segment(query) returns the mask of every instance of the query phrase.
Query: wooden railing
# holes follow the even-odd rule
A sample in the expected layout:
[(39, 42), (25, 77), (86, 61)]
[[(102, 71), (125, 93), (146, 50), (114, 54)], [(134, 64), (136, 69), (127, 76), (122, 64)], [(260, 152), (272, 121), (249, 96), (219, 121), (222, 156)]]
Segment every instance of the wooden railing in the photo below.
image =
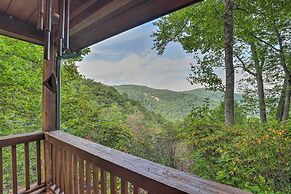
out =
[(82, 194), (86, 193), (103, 194), (114, 194), (118, 193), (125, 194), (131, 193), (136, 194), (158, 194), (203, 193), (236, 193), (241, 194), (245, 192), (235, 188), (210, 181), (205, 180), (195, 176), (167, 167), (118, 151), (60, 131), (55, 131), (46, 133), (45, 134), (46, 143), (50, 146), (50, 157), (47, 161), (46, 165), (50, 165), (49, 179), (51, 184), (50, 189), (52, 193), (63, 193), (73, 194), (77, 193)]
[[(7, 193), (11, 193), (15, 194), (18, 193), (31, 193), (45, 189), (45, 184), (42, 180), (41, 167), (41, 141), (44, 140), (44, 133), (27, 133), (27, 134), (7, 136), (3, 137), (0, 137), (0, 194)], [(12, 175), (10, 180), (12, 184), (6, 184), (11, 185), (11, 189), (9, 185), (8, 188), (4, 188), (4, 181), (3, 179), (5, 174), (3, 170), (3, 162), (4, 154), (3, 156), (4, 149), (8, 149), (5, 153), (10, 149), (11, 155), (10, 153), (11, 163), (11, 168), (6, 171)], [(18, 174), (23, 170), (24, 170), (25, 185), (19, 185)], [(21, 161), (17, 160), (19, 151), (25, 155), (23, 156), (19, 155), (19, 157), (24, 157), (24, 169), (19, 168), (18, 165)], [(35, 154), (35, 167), (36, 168), (32, 169), (30, 154)], [(31, 179), (35, 177), (31, 177), (31, 171), (36, 176), (36, 183), (31, 184)], [(35, 144), (35, 148), (32, 148), (33, 144)], [(35, 169), (35, 172), (32, 171)]]

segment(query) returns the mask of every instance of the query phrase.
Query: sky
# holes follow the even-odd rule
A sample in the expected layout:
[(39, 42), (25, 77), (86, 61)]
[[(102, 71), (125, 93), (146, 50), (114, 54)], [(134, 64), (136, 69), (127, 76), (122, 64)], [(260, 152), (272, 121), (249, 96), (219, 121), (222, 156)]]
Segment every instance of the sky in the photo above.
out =
[(185, 53), (179, 44), (173, 43), (168, 45), (165, 52), (162, 56), (158, 55), (156, 51), (152, 49), (153, 45), (153, 41), (151, 35), (155, 28), (152, 22), (150, 22), (145, 24), (91, 46), (91, 53), (85, 57), (83, 61), (77, 64), (79, 72), (89, 78), (91, 78), (98, 82), (101, 82), (107, 85), (119, 85), (128, 84), (143, 85), (154, 88), (165, 89), (176, 91), (185, 91), (197, 88), (202, 86), (197, 85), (193, 86), (186, 79), (190, 72), (190, 63), (193, 62), (193, 55)]

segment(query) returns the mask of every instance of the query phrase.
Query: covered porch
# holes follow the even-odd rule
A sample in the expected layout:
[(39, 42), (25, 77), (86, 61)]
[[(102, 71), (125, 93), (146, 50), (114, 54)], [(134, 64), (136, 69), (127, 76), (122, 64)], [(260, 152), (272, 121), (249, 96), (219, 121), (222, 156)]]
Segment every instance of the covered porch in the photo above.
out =
[[(198, 2), (191, 0), (65, 0), (5, 0), (0, 2), (0, 34), (44, 46), (43, 84), (42, 93), (42, 132), (0, 137), (0, 193), (87, 193), (119, 193), (123, 194), (132, 193), (153, 193), (157, 194), (184, 193), (246, 193), (238, 189), (210, 181), (155, 163), (106, 147), (61, 131), (60, 126), (60, 71), (62, 59), (78, 55), (80, 50), (103, 40), (169, 13)], [(11, 181), (12, 188), (7, 190), (3, 188), (4, 167), (2, 157), (2, 149), (9, 149), (11, 154), (11, 170), (12, 174)], [(17, 149), (23, 149), (24, 157), (24, 169), (17, 168)], [(20, 184), (18, 177), (19, 172), (24, 170), (25, 185)], [(30, 164), (32, 159), (30, 151), (36, 154), (35, 158), (36, 168), (32, 168)], [(36, 173), (36, 182), (31, 181), (31, 171)]]

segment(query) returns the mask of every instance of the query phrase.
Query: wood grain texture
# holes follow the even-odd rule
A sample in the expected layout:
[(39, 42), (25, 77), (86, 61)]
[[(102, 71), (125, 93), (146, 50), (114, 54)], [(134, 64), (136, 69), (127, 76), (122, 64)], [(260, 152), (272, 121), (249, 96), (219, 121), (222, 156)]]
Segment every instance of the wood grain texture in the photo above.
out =
[[(89, 0), (85, 1), (73, 0), (65, 0), (67, 9), (65, 10), (66, 19), (65, 23), (67, 28), (64, 40), (66, 49), (70, 47), (73, 51), (77, 51), (81, 49), (140, 25), (182, 8), (198, 2), (199, 0), (127, 0)], [(44, 15), (51, 15), (48, 13), (59, 11), (57, 1), (47, 0), (48, 1), (36, 0), (13, 0), (8, 10), (5, 10), (2, 18), (4, 18), (0, 23), (0, 33), (8, 36), (31, 42), (44, 45), (44, 31), (51, 31), (51, 17), (44, 17)], [(46, 10), (42, 10), (38, 5), (42, 3), (49, 5), (45, 14), (41, 14)], [(1, 0), (0, 3), (0, 9), (4, 9), (1, 5), (6, 6), (8, 0)], [(54, 6), (50, 6), (52, 1)], [(67, 5), (71, 1), (71, 6)], [(45, 25), (45, 28), (43, 32), (43, 25)], [(68, 42), (72, 42), (71, 46)], [(68, 34), (70, 30), (71, 35)]]
[(46, 188), (46, 184), (42, 183), (41, 185), (33, 184), (30, 186), (32, 188), (29, 190), (28, 191), (24, 188), (18, 190), (18, 193), (23, 194), (39, 194), (44, 192)]
[(73, 194), (78, 194), (78, 165), (77, 161), (78, 163), (77, 156), (75, 155), (73, 155)]
[(121, 194), (128, 194), (128, 182), (122, 179), (121, 182)]
[(27, 23), (25, 21), (10, 17), (8, 15), (4, 15), (0, 14), (0, 34), (3, 35), (22, 40), (36, 44), (41, 45), (43, 45), (43, 32), (39, 31), (36, 30), (35, 26)]
[(56, 170), (55, 165), (55, 158), (54, 154), (55, 150), (54, 151), (55, 147), (52, 143), (50, 146), (51, 146), (50, 150), (51, 148), (51, 168), (52, 180), (52, 184), (55, 184), (56, 175), (55, 172), (55, 168)]
[(91, 194), (91, 166), (90, 162), (86, 161), (86, 194)]
[(65, 171), (64, 168), (65, 168), (64, 165), (64, 150), (62, 149), (60, 149), (61, 157), (61, 161), (59, 162), (61, 162), (60, 166), (61, 164), (60, 175), (60, 187), (61, 191), (64, 191), (65, 189), (65, 182), (64, 177), (65, 179), (64, 172)]
[(44, 143), (44, 152), (45, 150), (44, 157), (45, 155), (44, 159), (45, 165), (44, 164), (45, 168), (45, 181), (47, 185), (48, 188), (52, 183), (52, 178), (53, 174), (52, 173), (52, 149), (51, 149), (52, 147), (50, 142), (46, 141)]
[(107, 174), (105, 170), (103, 169), (101, 169), (101, 194), (107, 194)]
[(117, 186), (116, 183), (117, 185), (117, 180), (115, 176), (111, 173), (110, 176), (110, 193), (113, 194), (117, 194)]
[(72, 19), (71, 24), (71, 49), (75, 51), (101, 41), (118, 34), (135, 27), (141, 25), (145, 23), (182, 8), (198, 2), (200, 0), (157, 0), (153, 1), (137, 0), (120, 0), (116, 1), (100, 1), (99, 5), (105, 2), (110, 2), (98, 9), (98, 4), (94, 5), (89, 4), (87, 10), (81, 13), (77, 16)]
[(56, 186), (59, 188), (61, 185), (60, 177), (61, 173), (60, 174), (61, 170), (61, 153), (60, 148), (56, 146)]
[(138, 187), (136, 186), (134, 186), (133, 189), (133, 194), (140, 194), (139, 191), (140, 191)]
[(68, 151), (64, 150), (64, 168), (63, 166), (64, 170), (63, 178), (65, 181), (64, 180), (65, 184), (64, 191), (66, 193), (69, 193), (69, 180), (68, 173), (69, 175), (68, 171), (69, 173), (68, 164), (68, 157), (67, 152)]
[(4, 136), (0, 137), (0, 147), (3, 147), (15, 145), (19, 144), (26, 143), (34, 141), (43, 140), (44, 138), (44, 133), (42, 132), (31, 132), (33, 133), (29, 133), (14, 135)]
[(41, 165), (41, 145), (39, 140), (37, 141), (36, 142), (36, 169), (37, 181), (37, 185), (41, 185), (41, 170), (42, 172)]
[(27, 192), (29, 189), (30, 191), (30, 162), (29, 157), (30, 159), (29, 154), (29, 143), (25, 143), (24, 145), (24, 149), (25, 163), (25, 182)]
[(93, 177), (92, 175), (93, 179), (93, 193), (95, 194), (99, 194), (99, 170), (94, 164), (93, 167)]
[(67, 172), (68, 176), (67, 175), (68, 183), (68, 193), (72, 193), (71, 194), (73, 193), (73, 171), (72, 158), (72, 154), (71, 152), (67, 152), (67, 160), (68, 174)]
[(16, 145), (12, 145), (14, 146), (11, 146), (11, 152), (12, 164), (11, 168), (12, 166), (12, 188), (13, 194), (17, 194), (18, 189), (17, 186), (18, 185), (17, 182), (17, 158), (16, 149)]
[[(42, 130), (45, 132), (52, 131), (57, 129), (56, 116), (57, 113), (56, 108), (56, 102), (57, 96), (56, 92), (53, 92), (48, 88), (44, 85), (42, 87)], [(54, 42), (49, 40), (56, 40), (57, 38), (57, 34), (53, 33), (50, 33), (50, 31), (46, 31), (45, 34), (44, 58), (43, 69), (42, 67), (43, 73), (43, 80), (42, 78), (43, 83), (51, 76), (57, 75), (56, 74), (56, 62), (57, 52), (58, 48), (56, 43), (55, 45)], [(51, 34), (51, 37), (49, 37), (50, 35)]]
[(79, 161), (79, 192), (80, 194), (84, 194), (84, 161), (85, 160), (81, 159)]
[[(111, 172), (115, 175), (151, 193), (226, 193), (231, 193), (244, 194), (245, 192), (235, 188), (203, 179), (156, 163), (137, 157), (112, 149), (66, 133), (61, 131), (53, 131), (45, 134), (46, 140), (66, 149), (82, 158), (84, 158), (102, 169), (101, 184), (103, 178), (103, 189), (102, 189), (104, 194), (106, 184), (104, 184), (106, 174), (105, 171)], [(84, 176), (84, 171), (80, 175)]]

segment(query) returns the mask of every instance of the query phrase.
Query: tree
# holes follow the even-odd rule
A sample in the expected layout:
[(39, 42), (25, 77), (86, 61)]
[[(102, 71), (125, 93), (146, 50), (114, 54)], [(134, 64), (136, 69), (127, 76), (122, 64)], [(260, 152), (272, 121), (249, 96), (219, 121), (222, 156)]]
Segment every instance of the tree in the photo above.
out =
[(235, 125), (234, 124), (234, 75), (233, 54), (233, 47), (234, 41), (233, 26), (233, 8), (234, 10), (233, 0), (226, 0), (224, 1), (225, 9), (224, 24), (225, 48), (224, 46), (225, 54), (225, 66), (226, 74), (225, 72), (226, 78), (226, 83), (224, 100), (225, 102), (225, 124), (229, 126)]
[[(290, 11), (291, 1), (278, 0), (274, 1), (263, 0), (253, 1), (249, 0), (245, 0), (240, 2), (240, 6), (244, 8), (242, 12), (247, 12), (248, 15), (252, 15), (251, 21), (256, 27), (252, 26), (252, 28), (246, 28), (243, 33), (251, 37), (257, 42), (269, 49), (269, 52), (272, 53), (271, 57), (277, 60), (272, 59), (273, 61), (273, 66), (279, 66), (283, 69), (284, 75), (283, 74), (284, 83), (282, 80), (281, 89), (281, 94), (278, 101), (277, 110), (277, 117), (278, 121), (287, 120), (289, 116), (290, 108), (290, 104), (291, 92), (290, 88), (291, 80), (290, 75), (291, 69), (290, 60), (290, 37), (291, 33), (290, 22)], [(280, 76), (278, 76), (281, 72), (279, 70), (277, 77), (280, 79)]]
[[(267, 120), (267, 115), (265, 97), (264, 81), (263, 76), (264, 71), (266, 71), (266, 49), (265, 47), (260, 45), (256, 42), (252, 40), (248, 42), (242, 42), (244, 41), (238, 42), (239, 46), (236, 46), (236, 53), (235, 55), (237, 63), (236, 67), (238, 67), (242, 68), (244, 72), (246, 72), (249, 76), (254, 78), (256, 83), (256, 90), (259, 107), (260, 119), (262, 123), (266, 122)], [(248, 79), (243, 79), (240, 81), (248, 81), (248, 85), (249, 84), (253, 85), (251, 79), (247, 78)]]
[[(271, 79), (263, 76), (269, 72), (276, 77), (276, 82), (281, 82), (281, 69), (283, 69), (285, 79), (278, 105), (278, 113), (281, 120), (287, 119), (290, 111), (290, 90), (288, 86), (291, 68), (286, 61), (290, 55), (290, 46), (288, 44), (288, 37), (290, 37), (290, 13), (287, 11), (289, 2), (280, 0), (272, 1), (263, 0), (253, 1), (249, 0), (231, 1), (225, 1), (207, 0), (199, 4), (172, 14), (161, 19), (154, 24), (159, 28), (153, 35), (155, 44), (154, 48), (158, 50), (158, 54), (162, 54), (167, 44), (171, 42), (178, 42), (186, 52), (194, 53), (196, 61), (191, 67), (192, 74), (188, 78), (191, 84), (199, 83), (212, 90), (225, 90), (225, 114), (226, 124), (231, 124), (233, 120), (233, 101), (234, 69), (240, 69), (255, 79), (258, 106), (260, 111), (260, 116), (261, 122), (267, 122), (267, 108), (265, 96), (265, 81)], [(225, 68), (226, 78), (226, 83), (224, 87), (221, 80), (216, 74), (216, 70)], [(232, 43), (233, 47), (235, 60), (231, 63), (233, 56), (230, 46)], [(278, 96), (274, 89), (273, 96)], [(272, 83), (268, 82), (268, 86), (275, 85)], [(235, 30), (231, 29), (231, 22)], [(274, 62), (274, 57), (278, 62)], [(277, 55), (272, 54), (276, 51)], [(234, 22), (229, 19), (233, 18)]]
[(158, 54), (162, 54), (167, 46), (171, 41), (180, 43), (186, 52), (190, 52), (196, 55), (198, 65), (196, 64), (192, 65), (193, 74), (189, 75), (189, 81), (192, 83), (201, 83), (215, 90), (223, 88), (221, 79), (215, 73), (215, 68), (220, 68), (224, 67), (226, 71), (225, 98), (225, 125), (234, 125), (234, 78), (233, 55), (233, 0), (226, 0), (221, 3), (221, 1), (209, 0), (199, 4), (162, 18), (154, 24), (159, 28), (153, 35), (154, 41), (155, 42), (154, 47), (158, 52)]

